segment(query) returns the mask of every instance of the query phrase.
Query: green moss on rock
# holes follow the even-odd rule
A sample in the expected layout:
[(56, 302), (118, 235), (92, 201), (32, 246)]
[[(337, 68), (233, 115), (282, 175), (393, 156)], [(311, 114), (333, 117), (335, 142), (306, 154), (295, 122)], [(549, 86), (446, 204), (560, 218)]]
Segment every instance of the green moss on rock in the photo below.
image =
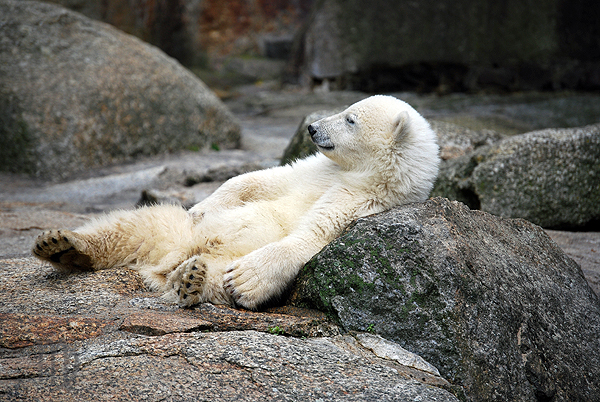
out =
[[(597, 298), (586, 282), (579, 267), (560, 250), (541, 229), (523, 220), (508, 220), (470, 209), (460, 203), (436, 198), (423, 203), (407, 205), (379, 215), (361, 219), (342, 236), (327, 246), (307, 264), (300, 274), (290, 300), (294, 304), (323, 310), (347, 331), (365, 331), (371, 328), (383, 337), (391, 339), (435, 365), (463, 400), (501, 400), (530, 401), (543, 392), (562, 396), (556, 400), (583, 400), (600, 392), (600, 339), (596, 336), (600, 328), (600, 306)], [(525, 346), (532, 361), (545, 361), (546, 365), (524, 367), (522, 353)], [(591, 365), (581, 366), (580, 361), (593, 361), (593, 378), (587, 371)]]

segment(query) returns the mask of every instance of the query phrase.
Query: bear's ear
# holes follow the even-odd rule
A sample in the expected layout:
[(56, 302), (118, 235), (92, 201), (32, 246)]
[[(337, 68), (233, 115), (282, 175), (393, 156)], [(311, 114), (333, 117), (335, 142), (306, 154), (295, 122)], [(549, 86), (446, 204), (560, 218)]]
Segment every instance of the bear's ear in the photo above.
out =
[(410, 128), (410, 123), (411, 123), (409, 114), (405, 111), (403, 111), (398, 114), (394, 120), (394, 129), (393, 136), (396, 143), (400, 143), (409, 132)]

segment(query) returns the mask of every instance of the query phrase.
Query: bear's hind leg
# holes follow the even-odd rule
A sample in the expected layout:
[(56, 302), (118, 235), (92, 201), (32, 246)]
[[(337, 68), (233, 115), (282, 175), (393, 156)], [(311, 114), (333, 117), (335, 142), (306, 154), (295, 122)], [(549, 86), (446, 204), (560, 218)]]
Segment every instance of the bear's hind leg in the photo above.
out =
[(166, 275), (188, 257), (193, 244), (202, 242), (203, 238), (195, 236), (192, 217), (182, 207), (164, 205), (137, 209), (132, 211), (116, 211), (93, 220), (74, 231), (66, 230), (52, 230), (44, 232), (39, 236), (34, 244), (32, 251), (35, 256), (52, 264), (56, 269), (65, 272), (106, 269), (120, 267), (129, 267), (140, 271), (149, 270), (149, 285), (160, 290), (166, 281)]
[(82, 271), (94, 270), (92, 257), (86, 253), (87, 245), (85, 240), (80, 234), (67, 230), (50, 230), (42, 233), (37, 237), (32, 252), (39, 258), (50, 262), (57, 270), (65, 272)]

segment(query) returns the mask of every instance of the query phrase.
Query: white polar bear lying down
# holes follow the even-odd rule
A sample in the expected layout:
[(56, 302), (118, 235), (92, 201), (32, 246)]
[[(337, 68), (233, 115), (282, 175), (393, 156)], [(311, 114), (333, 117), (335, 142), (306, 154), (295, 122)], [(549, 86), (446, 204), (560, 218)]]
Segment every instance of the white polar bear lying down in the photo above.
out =
[(343, 112), (311, 124), (308, 128), (312, 140), (322, 152), (289, 165), (243, 174), (226, 182), (209, 197), (188, 211), (176, 206), (152, 206), (130, 211), (113, 212), (74, 231), (54, 230), (43, 232), (37, 239), (33, 249), (34, 256), (49, 262), (61, 271), (99, 270), (115, 267), (127, 267), (137, 270), (151, 288), (164, 292), (164, 297), (185, 306), (206, 302), (242, 306), (251, 310), (283, 292), (291, 283), (303, 265), (357, 218), (384, 211), (400, 204), (424, 201), (428, 196), (438, 172), (439, 157), (436, 136), (425, 119), (406, 103), (390, 96), (372, 96), (351, 106)]

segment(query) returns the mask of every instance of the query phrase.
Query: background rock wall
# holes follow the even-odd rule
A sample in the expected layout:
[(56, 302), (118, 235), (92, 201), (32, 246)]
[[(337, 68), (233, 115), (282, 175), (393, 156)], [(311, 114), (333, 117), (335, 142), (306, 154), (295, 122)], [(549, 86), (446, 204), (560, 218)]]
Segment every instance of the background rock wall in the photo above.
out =
[(189, 66), (209, 66), (220, 68), (218, 60), (224, 57), (246, 55), (290, 60), (286, 70), (286, 80), (311, 85), (319, 85), (325, 80), (329, 86), (370, 91), (410, 90), (447, 92), (484, 89), (509, 90), (599, 89), (600, 85), (600, 3), (593, 0), (521, 0), (387, 2), (383, 0), (370, 1), (368, 7), (361, 1), (318, 0), (198, 0), (112, 1), (52, 0), (89, 17), (107, 22), (152, 44)]
[(313, 0), (277, 0), (273, 1), (261, 0), (155, 0), (151, 1), (137, 0), (124, 1), (106, 0), (51, 0), (53, 2), (75, 10), (91, 18), (107, 22), (160, 48), (186, 65), (201, 65), (207, 63), (207, 55), (214, 56), (250, 54), (279, 58), (284, 57), (288, 54), (292, 36), (308, 14)]
[(513, 0), (491, 1), (444, 1), (390, 2), (375, 0), (366, 7), (359, 1), (323, 0), (315, 4), (312, 17), (294, 54), (291, 69), (308, 81), (335, 80), (340, 87), (349, 87), (372, 91), (409, 88), (426, 91), (437, 90), (442, 92), (490, 87), (508, 90), (525, 89), (600, 88), (600, 44), (597, 20), (600, 13), (600, 3), (587, 0), (569, 2), (562, 0), (522, 1)]

